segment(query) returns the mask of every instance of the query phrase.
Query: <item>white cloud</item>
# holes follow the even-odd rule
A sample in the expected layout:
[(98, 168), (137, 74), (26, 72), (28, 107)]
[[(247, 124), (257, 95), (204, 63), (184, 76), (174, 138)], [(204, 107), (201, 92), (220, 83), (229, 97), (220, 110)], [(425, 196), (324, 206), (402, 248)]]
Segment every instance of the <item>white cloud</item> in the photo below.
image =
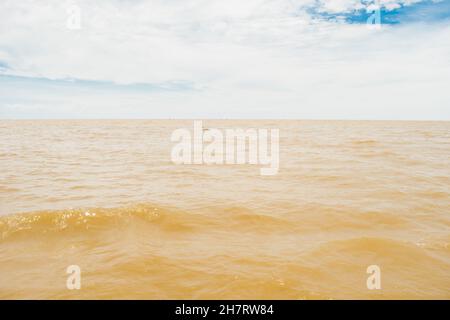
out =
[[(46, 93), (32, 88), (0, 91), (9, 101), (24, 94), (34, 97), (44, 114), (50, 114), (57, 104), (58, 113), (65, 111), (69, 114), (82, 109), (85, 115), (98, 114), (115, 117), (145, 117), (173, 115), (173, 117), (200, 116), (346, 118), (449, 118), (449, 112), (444, 109), (450, 101), (445, 85), (450, 83), (449, 38), (450, 28), (445, 25), (385, 27), (379, 31), (356, 25), (329, 21), (310, 14), (307, 9), (316, 4), (315, 0), (251, 0), (247, 1), (191, 0), (163, 0), (147, 1), (115, 0), (95, 3), (87, 0), (70, 1), (4, 0), (0, 3), (0, 62), (8, 64), (8, 74), (56, 79), (74, 78), (115, 82), (119, 84), (136, 83), (164, 83), (177, 80), (192, 82), (201, 90), (180, 93), (140, 94), (121, 93), (119, 89), (109, 95), (97, 94), (95, 90), (67, 92), (63, 97), (54, 91)], [(372, 3), (353, 0), (334, 0), (319, 2), (318, 12), (341, 13), (367, 8)], [(82, 29), (77, 30), (66, 29), (67, 7), (75, 3), (81, 8)], [(380, 4), (389, 10), (414, 1), (380, 0)], [(3, 103), (3, 115), (13, 114), (15, 109)], [(21, 103), (22, 114), (27, 107)]]
[(359, 10), (365, 8), (365, 5), (359, 0), (336, 0), (332, 1), (322, 0), (320, 2), (320, 11), (331, 13), (335, 13), (350, 12), (355, 10)]
[(388, 10), (392, 10), (397, 9), (403, 6), (407, 6), (424, 1), (425, 0), (319, 0), (319, 11), (330, 13), (347, 13), (352, 11), (365, 9), (371, 11), (381, 8)]

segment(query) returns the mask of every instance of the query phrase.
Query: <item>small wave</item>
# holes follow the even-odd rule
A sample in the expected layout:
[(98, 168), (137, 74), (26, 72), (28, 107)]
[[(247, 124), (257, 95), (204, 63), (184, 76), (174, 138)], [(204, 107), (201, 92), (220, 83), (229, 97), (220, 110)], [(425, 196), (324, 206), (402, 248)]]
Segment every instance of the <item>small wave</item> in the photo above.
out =
[(4, 193), (11, 192), (16, 192), (20, 191), (20, 189), (12, 187), (4, 186), (0, 185), (0, 192), (6, 192)]
[(138, 204), (132, 206), (116, 208), (88, 208), (42, 211), (14, 214), (0, 217), (0, 235), (2, 240), (15, 236), (27, 236), (31, 234), (57, 234), (75, 232), (90, 232), (138, 226), (144, 228), (150, 226), (164, 232), (184, 234), (191, 232), (208, 232), (208, 230), (217, 230), (238, 232), (263, 233), (282, 233), (301, 229), (299, 224), (292, 221), (287, 217), (281, 217), (255, 212), (247, 208), (230, 206), (220, 207), (211, 207), (201, 214), (194, 211), (187, 211), (150, 204)]
[(356, 140), (352, 141), (353, 146), (354, 145), (361, 146), (370, 146), (377, 145), (378, 143), (378, 141), (371, 139), (366, 139), (364, 140)]
[(186, 231), (192, 229), (192, 215), (188, 218), (185, 213), (173, 209), (169, 209), (147, 204), (143, 205), (136, 205), (131, 207), (115, 208), (66, 209), (68, 210), (42, 211), (17, 214), (0, 217), (0, 229), (1, 239), (5, 239), (15, 235), (40, 233), (41, 234), (55, 233), (64, 231), (69, 232), (109, 229), (113, 227), (122, 226), (138, 223), (146, 223), (159, 225), (163, 229), (167, 231)]

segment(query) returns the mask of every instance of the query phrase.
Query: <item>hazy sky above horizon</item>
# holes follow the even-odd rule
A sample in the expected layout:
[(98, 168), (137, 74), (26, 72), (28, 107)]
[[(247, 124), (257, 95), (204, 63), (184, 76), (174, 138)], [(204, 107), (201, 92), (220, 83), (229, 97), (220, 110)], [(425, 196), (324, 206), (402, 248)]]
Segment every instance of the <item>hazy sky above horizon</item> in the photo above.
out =
[[(86, 0), (1, 0), (0, 5), (0, 118), (270, 118), (450, 120), (450, 0), (226, 0), (115, 0), (94, 2)], [(376, 8), (380, 9), (381, 29), (366, 23), (376, 16)]]

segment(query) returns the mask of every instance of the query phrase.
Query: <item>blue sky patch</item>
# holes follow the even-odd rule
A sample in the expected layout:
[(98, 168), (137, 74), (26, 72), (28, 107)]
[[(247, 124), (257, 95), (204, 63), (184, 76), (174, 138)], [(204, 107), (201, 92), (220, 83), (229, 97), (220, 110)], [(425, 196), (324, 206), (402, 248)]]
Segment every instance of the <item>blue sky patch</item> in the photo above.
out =
[[(381, 23), (391, 25), (411, 23), (424, 22), (428, 23), (439, 22), (450, 20), (450, 0), (445, 0), (438, 2), (430, 0), (429, 0), (409, 5), (404, 5), (397, 9), (391, 10), (381, 9)], [(372, 16), (375, 12), (367, 12), (365, 9), (356, 11), (349, 13), (341, 13), (335, 14), (319, 12), (315, 9), (309, 10), (313, 15), (329, 21), (342, 21), (348, 23), (361, 24), (366, 23), (370, 16)]]
[(5, 62), (4, 62), (0, 61), (0, 72), (5, 71), (10, 68), (9, 67)]
[[(26, 86), (30, 85), (36, 88), (47, 88), (54, 87), (70, 89), (70, 88), (77, 89), (109, 90), (115, 90), (137, 92), (156, 92), (179, 91), (190, 91), (195, 90), (195, 86), (192, 82), (179, 80), (160, 83), (142, 83), (118, 84), (111, 81), (101, 81), (77, 79), (73, 78), (55, 79), (32, 77), (28, 77), (0, 74), (0, 83), (21, 86)], [(0, 62), (0, 72), (2, 67)]]

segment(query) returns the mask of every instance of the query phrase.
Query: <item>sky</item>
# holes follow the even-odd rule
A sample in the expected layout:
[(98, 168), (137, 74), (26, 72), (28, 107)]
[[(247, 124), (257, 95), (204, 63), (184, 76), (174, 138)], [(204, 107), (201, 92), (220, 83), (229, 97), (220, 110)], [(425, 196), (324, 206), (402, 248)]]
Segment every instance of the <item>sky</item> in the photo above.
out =
[(1, 0), (0, 5), (0, 119), (133, 118), (210, 118), (293, 119), (450, 120), (450, 0), (191, 0), (103, 0), (94, 2), (87, 0)]

